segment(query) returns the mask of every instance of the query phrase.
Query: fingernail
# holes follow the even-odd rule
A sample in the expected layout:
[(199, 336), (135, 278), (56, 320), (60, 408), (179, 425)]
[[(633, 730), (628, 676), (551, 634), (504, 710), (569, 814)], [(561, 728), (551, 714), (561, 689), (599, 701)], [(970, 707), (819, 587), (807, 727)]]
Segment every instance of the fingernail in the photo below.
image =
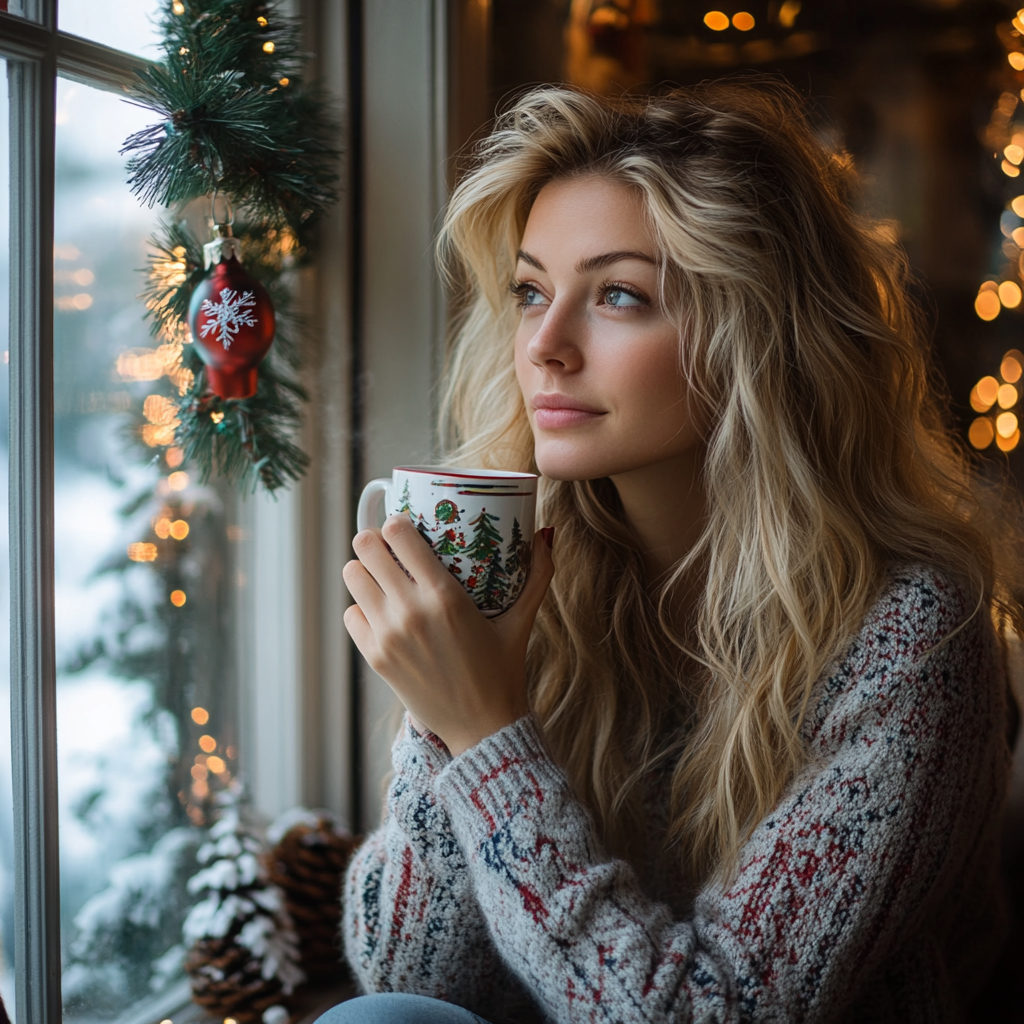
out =
[(552, 526), (541, 529), (541, 535), (546, 545), (550, 550), (553, 546), (553, 538), (555, 530), (555, 527)]

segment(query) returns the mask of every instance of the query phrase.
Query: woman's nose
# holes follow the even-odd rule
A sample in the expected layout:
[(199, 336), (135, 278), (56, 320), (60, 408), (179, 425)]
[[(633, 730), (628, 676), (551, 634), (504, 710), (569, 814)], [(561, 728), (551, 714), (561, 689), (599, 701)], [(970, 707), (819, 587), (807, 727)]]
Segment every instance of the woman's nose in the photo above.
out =
[(579, 369), (582, 364), (582, 347), (585, 326), (567, 304), (559, 304), (557, 299), (545, 313), (543, 321), (527, 345), (527, 353), (531, 361), (539, 367), (570, 372)]

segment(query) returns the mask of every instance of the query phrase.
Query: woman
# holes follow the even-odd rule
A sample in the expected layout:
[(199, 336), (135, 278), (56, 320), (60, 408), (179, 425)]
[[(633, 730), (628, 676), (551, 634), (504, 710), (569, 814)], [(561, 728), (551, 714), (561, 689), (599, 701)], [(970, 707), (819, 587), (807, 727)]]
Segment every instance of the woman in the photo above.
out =
[[(502, 117), (451, 200), (440, 249), (469, 294), (452, 353), (444, 406), (455, 445), (446, 463), (540, 471), (542, 521), (529, 582), (515, 607), (487, 621), (400, 516), (358, 536), (344, 577), (356, 601), (345, 618), (357, 646), (406, 706), (383, 823), (352, 860), (345, 889), (345, 951), (360, 983), (370, 995), (333, 1009), (329, 1021), (875, 1021), (961, 1021), (998, 948), (997, 831), (1008, 766), (1006, 689), (999, 640), (1023, 623), (1016, 564), (992, 554), (1000, 495), (985, 496), (930, 387), (920, 320), (906, 293), (906, 265), (889, 232), (852, 212), (850, 162), (816, 142), (796, 95), (780, 86), (722, 83), (612, 103), (560, 88), (534, 90)], [(1016, 550), (1004, 525), (1000, 547)]]

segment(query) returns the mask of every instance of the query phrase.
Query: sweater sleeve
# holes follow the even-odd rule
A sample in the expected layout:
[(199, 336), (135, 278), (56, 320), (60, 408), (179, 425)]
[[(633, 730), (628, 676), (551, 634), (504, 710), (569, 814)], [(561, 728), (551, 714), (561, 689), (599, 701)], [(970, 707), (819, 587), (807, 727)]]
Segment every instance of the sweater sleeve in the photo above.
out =
[[(590, 819), (547, 752), (533, 718), (522, 718), (447, 764), (436, 783), (472, 872), (476, 896), (503, 955), (553, 1018), (565, 1024), (580, 1022), (786, 1021), (835, 1020), (863, 993), (857, 987), (917, 929), (925, 909), (943, 903), (987, 823), (997, 816), (1003, 757), (996, 754), (1002, 704), (987, 630), (978, 617), (939, 647), (934, 646), (964, 620), (960, 601), (943, 609), (932, 586), (904, 588), (870, 620), (835, 674), (829, 677), (811, 742), (811, 761), (741, 850), (738, 873), (728, 887), (706, 886), (689, 920), (674, 920), (668, 908), (647, 899), (628, 864), (603, 857)], [(949, 1008), (930, 1016), (926, 1009), (919, 1019), (944, 1020)]]
[(400, 992), (430, 996), (498, 1015), (513, 1012), (525, 999), (521, 986), (500, 960), (476, 901), (463, 853), (452, 833), (447, 813), (438, 803), (432, 789), (436, 776), (451, 759), (446, 747), (432, 734), (419, 734), (406, 718), (391, 751), (394, 772), (387, 794), (384, 822), (353, 855), (346, 873), (342, 927), (347, 958), (361, 987), (368, 992)]

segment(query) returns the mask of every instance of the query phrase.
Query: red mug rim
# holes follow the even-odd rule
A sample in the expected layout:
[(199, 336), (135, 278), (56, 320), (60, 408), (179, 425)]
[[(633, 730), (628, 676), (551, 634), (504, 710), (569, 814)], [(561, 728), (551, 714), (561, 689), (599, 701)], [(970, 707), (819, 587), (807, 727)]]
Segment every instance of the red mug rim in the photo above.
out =
[(462, 467), (456, 467), (448, 468), (435, 466), (395, 466), (393, 472), (403, 472), (452, 477), (459, 479), (524, 480), (537, 480), (538, 476), (534, 474), (495, 470), (473, 470)]

